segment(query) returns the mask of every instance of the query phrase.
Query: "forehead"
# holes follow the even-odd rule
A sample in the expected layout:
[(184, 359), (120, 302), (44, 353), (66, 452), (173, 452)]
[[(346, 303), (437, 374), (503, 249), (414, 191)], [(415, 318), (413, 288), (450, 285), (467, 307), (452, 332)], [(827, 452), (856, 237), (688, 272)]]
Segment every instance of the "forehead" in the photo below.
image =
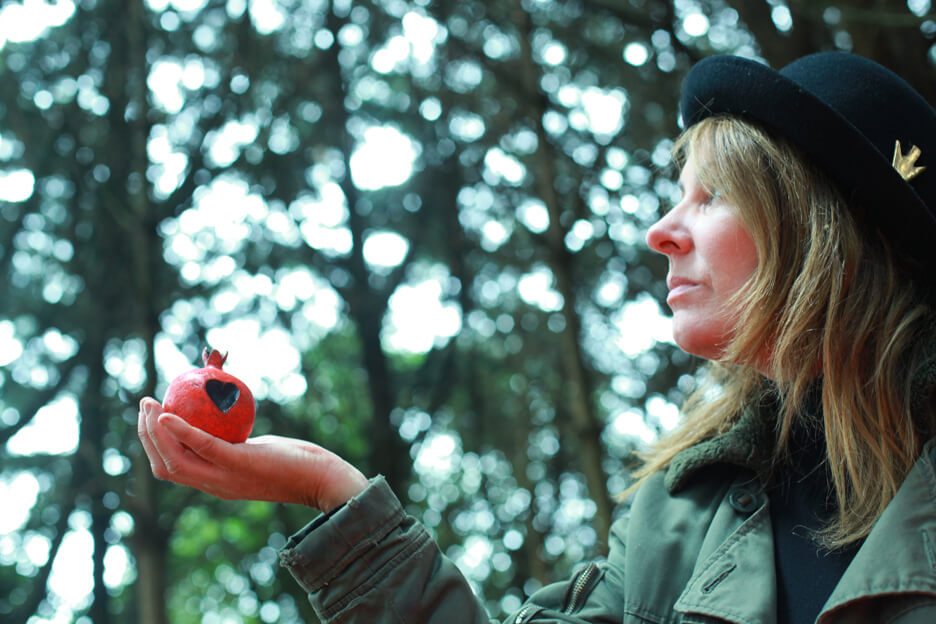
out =
[(677, 180), (677, 186), (681, 192), (685, 192), (699, 186), (706, 186), (705, 182), (702, 178), (708, 178), (705, 174), (705, 159), (700, 162), (696, 158), (705, 158), (704, 154), (698, 156), (693, 153), (689, 153), (682, 161)]
[(693, 153), (710, 151), (717, 140), (716, 136), (719, 132), (720, 124), (711, 118), (686, 128), (676, 139), (672, 148), (676, 164), (681, 164)]
[(673, 149), (673, 164), (680, 169), (680, 178), (687, 165), (692, 165), (693, 172), (697, 175), (701, 172), (703, 176), (709, 162), (713, 155), (713, 151), (718, 143), (715, 134), (717, 130), (712, 124), (701, 123), (691, 127), (678, 138)]
[(696, 181), (696, 175), (694, 165), (690, 159), (686, 159), (681, 165), (676, 182), (678, 187), (681, 192), (685, 192), (686, 188), (692, 186)]
[(699, 164), (698, 157), (694, 154), (688, 154), (679, 165), (679, 179), (682, 180), (688, 178), (693, 178), (697, 177)]

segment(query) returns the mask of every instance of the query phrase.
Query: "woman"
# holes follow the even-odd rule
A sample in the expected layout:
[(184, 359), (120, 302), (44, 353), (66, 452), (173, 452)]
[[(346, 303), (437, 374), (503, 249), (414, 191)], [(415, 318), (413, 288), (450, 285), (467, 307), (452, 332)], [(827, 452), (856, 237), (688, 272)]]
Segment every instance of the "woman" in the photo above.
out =
[[(647, 454), (629, 515), (612, 526), (608, 560), (584, 567), (570, 580), (537, 591), (510, 622), (936, 622), (936, 449), (932, 401), (936, 370), (930, 267), (936, 266), (936, 170), (926, 171), (927, 156), (936, 150), (936, 112), (900, 78), (871, 61), (841, 52), (807, 56), (778, 72), (739, 57), (714, 57), (697, 64), (686, 78), (681, 109), (687, 129), (676, 144), (683, 198), (647, 232), (648, 245), (669, 259), (668, 285), (674, 337), (680, 348), (710, 361), (704, 382), (684, 407), (684, 424)], [(306, 442), (266, 436), (242, 445), (228, 445), (161, 411), (155, 399), (142, 400), (139, 432), (155, 475), (223, 497), (303, 503), (327, 512), (290, 539), (280, 558), (306, 590), (324, 622), (485, 622), (489, 620), (466, 582), (379, 477), (372, 480), (327, 451)]]

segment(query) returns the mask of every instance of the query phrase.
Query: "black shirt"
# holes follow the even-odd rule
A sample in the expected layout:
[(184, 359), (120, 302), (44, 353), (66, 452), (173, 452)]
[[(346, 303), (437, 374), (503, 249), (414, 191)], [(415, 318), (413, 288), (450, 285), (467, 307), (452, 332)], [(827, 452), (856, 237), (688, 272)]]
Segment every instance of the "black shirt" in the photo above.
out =
[(826, 446), (820, 422), (796, 425), (791, 435), (790, 458), (768, 491), (770, 515), (774, 534), (778, 608), (778, 624), (814, 624), (815, 620), (860, 546), (860, 542), (832, 552), (822, 547), (815, 541), (815, 535), (834, 515), (836, 507), (826, 456)]

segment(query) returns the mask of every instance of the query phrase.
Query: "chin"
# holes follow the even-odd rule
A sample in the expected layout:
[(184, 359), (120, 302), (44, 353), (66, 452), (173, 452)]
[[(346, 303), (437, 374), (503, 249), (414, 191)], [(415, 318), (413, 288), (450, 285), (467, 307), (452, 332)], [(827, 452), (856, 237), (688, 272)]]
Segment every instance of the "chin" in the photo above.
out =
[(718, 360), (724, 355), (724, 348), (725, 334), (722, 332), (702, 331), (698, 328), (690, 327), (680, 327), (674, 324), (673, 333), (674, 340), (678, 347), (689, 354), (709, 360)]

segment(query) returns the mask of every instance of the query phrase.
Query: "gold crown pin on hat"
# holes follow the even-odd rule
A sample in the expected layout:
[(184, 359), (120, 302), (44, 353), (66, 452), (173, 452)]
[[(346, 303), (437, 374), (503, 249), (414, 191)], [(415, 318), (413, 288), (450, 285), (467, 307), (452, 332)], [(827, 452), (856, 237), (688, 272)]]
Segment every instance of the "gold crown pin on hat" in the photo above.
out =
[(910, 150), (905, 156), (902, 152), (902, 148), (899, 140), (896, 140), (892, 165), (905, 181), (909, 181), (914, 178), (925, 170), (926, 166), (915, 166), (915, 163), (922, 153), (919, 147), (913, 145)]

